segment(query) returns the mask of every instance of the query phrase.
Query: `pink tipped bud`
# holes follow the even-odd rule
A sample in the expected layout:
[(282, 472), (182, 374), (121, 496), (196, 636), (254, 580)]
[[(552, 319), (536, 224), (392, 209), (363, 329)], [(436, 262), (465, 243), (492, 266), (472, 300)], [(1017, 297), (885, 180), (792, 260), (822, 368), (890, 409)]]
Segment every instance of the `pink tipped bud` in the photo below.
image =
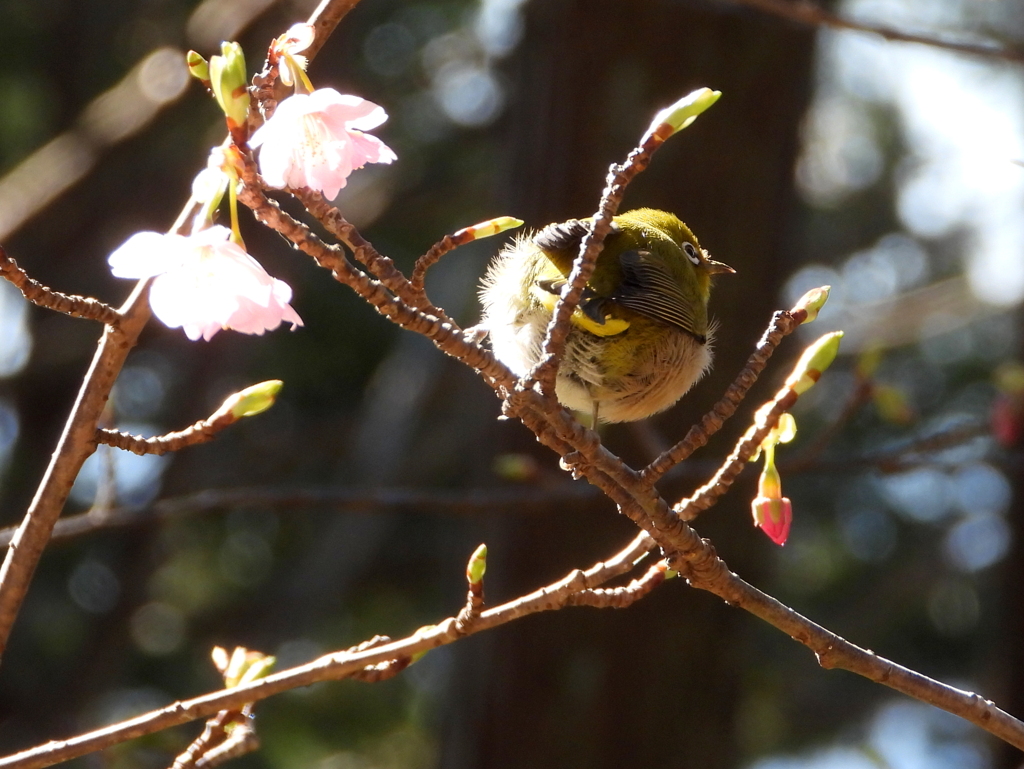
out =
[(1019, 443), (1024, 432), (1024, 414), (1018, 400), (1000, 392), (996, 397), (993, 403), (990, 417), (993, 434), (997, 441), (1003, 446), (1009, 448), (1015, 447)]
[(752, 501), (752, 513), (755, 526), (759, 527), (773, 542), (781, 546), (785, 543), (788, 537), (792, 520), (792, 506), (790, 500), (784, 497), (776, 498), (763, 497), (759, 496)]
[[(782, 495), (781, 478), (776, 467), (774, 459), (775, 448), (779, 438), (770, 434), (763, 445), (764, 453), (764, 467), (758, 481), (758, 495), (752, 502), (751, 506), (754, 524), (762, 529), (773, 542), (782, 546), (788, 537), (792, 518), (792, 508), (790, 500)], [(792, 431), (795, 435), (795, 422)], [(780, 426), (783, 431), (787, 428)]]

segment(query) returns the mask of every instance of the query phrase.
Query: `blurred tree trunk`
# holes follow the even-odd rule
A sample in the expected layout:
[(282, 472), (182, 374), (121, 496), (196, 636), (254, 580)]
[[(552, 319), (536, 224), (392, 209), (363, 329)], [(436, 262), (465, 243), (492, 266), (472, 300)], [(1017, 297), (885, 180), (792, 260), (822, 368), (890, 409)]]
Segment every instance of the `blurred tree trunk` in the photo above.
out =
[[(809, 97), (814, 35), (724, 6), (687, 2), (622, 2), (618, 0), (547, 0), (527, 5), (527, 29), (510, 71), (513, 95), (507, 114), (508, 212), (525, 219), (529, 228), (594, 212), (609, 163), (624, 158), (657, 110), (700, 85), (723, 90), (723, 100), (693, 126), (668, 144), (628, 192), (623, 210), (649, 205), (679, 213), (715, 257), (736, 267), (739, 275), (722, 277), (711, 302), (718, 320), (715, 372), (679, 407), (652, 422), (655, 434), (674, 440), (713, 401), (740, 368), (770, 316), (781, 281), (793, 261), (787, 257), (793, 209), (792, 175), (800, 120)], [(573, 609), (520, 622), (460, 645), (440, 764), (445, 767), (633, 767), (643, 766), (732, 767), (738, 762), (736, 715), (739, 704), (745, 629), (751, 622), (712, 597), (671, 583), (625, 612)], [(496, 600), (522, 592), (611, 554), (632, 537), (632, 526), (600, 505), (589, 516), (522, 517), (490, 540), (489, 594)], [(744, 556), (752, 537), (742, 491), (705, 526), (730, 564), (752, 577), (761, 567)], [(648, 458), (629, 428), (615, 427), (605, 435), (611, 449), (629, 458)]]

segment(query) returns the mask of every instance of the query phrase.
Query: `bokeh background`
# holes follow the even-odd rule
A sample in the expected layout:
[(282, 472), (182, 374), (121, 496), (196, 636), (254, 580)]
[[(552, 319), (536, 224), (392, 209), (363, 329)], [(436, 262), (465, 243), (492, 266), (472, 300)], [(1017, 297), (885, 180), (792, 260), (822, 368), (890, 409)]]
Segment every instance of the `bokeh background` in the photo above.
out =
[[(723, 100), (665, 148), (627, 193), (626, 207), (653, 206), (677, 212), (737, 275), (720, 278), (711, 306), (719, 322), (716, 370), (674, 410), (640, 424), (607, 429), (608, 447), (639, 464), (680, 436), (736, 374), (771, 315), (813, 285), (832, 284), (831, 303), (807, 336), (787, 341), (737, 421), (661, 485), (670, 500), (701, 483), (810, 337), (835, 327), (847, 330), (843, 357), (798, 407), (799, 438), (779, 456), (796, 517), (789, 543), (779, 550), (748, 523), (754, 471), (696, 525), (738, 573), (851, 641), (1024, 714), (1020, 420), (1020, 308), (1024, 287), (1024, 65), (795, 24), (726, 0), (497, 0), (437, 2), (362, 0), (311, 67), (312, 81), (382, 103), (392, 117), (379, 132), (400, 161), (356, 173), (338, 200), (342, 211), (404, 268), (444, 233), (496, 215), (518, 215), (532, 227), (594, 212), (608, 164), (623, 159), (657, 110), (700, 85), (723, 90)], [(116, 385), (110, 424), (151, 435), (182, 427), (210, 413), (230, 391), (269, 378), (286, 380), (278, 405), (204, 445), (162, 459), (101, 451), (88, 463), (66, 512), (136, 508), (138, 523), (54, 542), (45, 554), (0, 670), (0, 753), (71, 735), (218, 687), (210, 647), (247, 645), (294, 665), (381, 633), (400, 636), (457, 611), (465, 596), (464, 561), (480, 541), (489, 544), (488, 600), (507, 600), (611, 554), (632, 535), (610, 505), (566, 476), (520, 425), (502, 421), (491, 390), (422, 340), (398, 331), (273, 234), (245, 221), (246, 243), (272, 273), (290, 283), (306, 327), (255, 338), (224, 332), (204, 344), (152, 323)], [(289, 769), (649, 766), (762, 769), (982, 769), (1020, 766), (1020, 756), (963, 722), (845, 673), (821, 671), (805, 648), (713, 597), (670, 582), (625, 612), (573, 609), (529, 618), (438, 650), (385, 684), (331, 683), (279, 696), (256, 707), (263, 748), (237, 765)], [(255, 70), (270, 39), (312, 11), (308, 0), (0, 0), (0, 242), (38, 281), (119, 304), (131, 286), (110, 276), (105, 257), (136, 230), (168, 228), (223, 129), (215, 104), (183, 74), (181, 52), (215, 53), (222, 39), (240, 39)], [(30, 308), (8, 284), (0, 285), (0, 524), (17, 524), (45, 467), (99, 335), (95, 325)], [(996, 0), (843, 0), (827, 7), (843, 16), (947, 39), (1012, 46), (1024, 37), (1024, 9)], [(428, 289), (462, 323), (477, 319), (476, 286), (500, 238), (454, 251), (431, 274)], [(74, 762), (89, 767), (165, 767), (198, 731), (192, 724)]]

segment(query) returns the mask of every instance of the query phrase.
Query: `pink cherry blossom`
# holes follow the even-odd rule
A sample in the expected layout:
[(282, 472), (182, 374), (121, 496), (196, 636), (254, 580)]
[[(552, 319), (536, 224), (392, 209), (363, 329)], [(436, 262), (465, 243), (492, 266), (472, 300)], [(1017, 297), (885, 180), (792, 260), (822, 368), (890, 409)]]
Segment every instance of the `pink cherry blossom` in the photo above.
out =
[(392, 163), (398, 156), (379, 139), (363, 132), (381, 125), (388, 117), (380, 106), (356, 96), (339, 94), (335, 89), (323, 88), (308, 94), (295, 94), (283, 100), (271, 118), (253, 134), (248, 144), (254, 148), (262, 146), (259, 159), (261, 173), (266, 183), (274, 188), (307, 187), (320, 191), (329, 199), (334, 199), (353, 170), (363, 167), (367, 163)]
[(209, 339), (221, 329), (231, 329), (244, 333), (261, 335), (284, 322), (291, 322), (293, 330), (303, 322), (289, 303), (293, 291), (287, 284), (270, 276), (259, 263), (234, 242), (229, 240), (230, 230), (222, 226), (213, 226), (190, 236), (144, 232), (136, 233), (110, 255), (109, 262), (115, 277), (140, 279), (154, 277), (150, 292), (150, 304), (154, 314), (169, 328), (181, 327), (190, 339)]

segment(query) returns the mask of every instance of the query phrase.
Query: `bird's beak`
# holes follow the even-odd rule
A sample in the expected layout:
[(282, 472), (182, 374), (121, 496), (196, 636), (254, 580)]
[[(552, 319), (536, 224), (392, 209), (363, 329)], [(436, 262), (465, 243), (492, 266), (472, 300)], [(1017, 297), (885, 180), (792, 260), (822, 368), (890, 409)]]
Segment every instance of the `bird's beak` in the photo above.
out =
[(733, 268), (723, 263), (707, 258), (703, 265), (708, 274), (733, 273), (737, 272)]

